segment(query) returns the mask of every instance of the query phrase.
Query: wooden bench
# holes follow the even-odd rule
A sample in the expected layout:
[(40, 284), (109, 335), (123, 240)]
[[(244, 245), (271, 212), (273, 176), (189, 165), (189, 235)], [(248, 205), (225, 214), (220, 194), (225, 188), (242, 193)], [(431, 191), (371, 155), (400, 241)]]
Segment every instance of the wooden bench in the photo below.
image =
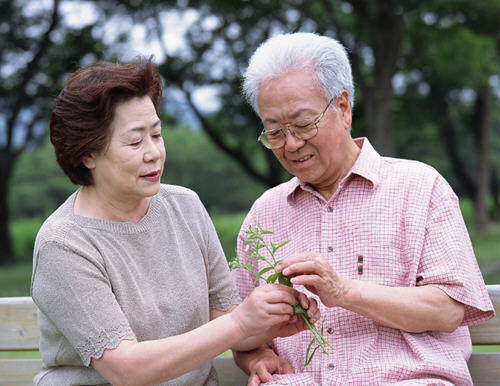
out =
[[(38, 344), (39, 334), (37, 326), (37, 314), (36, 307), (30, 297), (9, 297), (0, 299), (0, 352), (11, 351), (38, 351)], [(41, 370), (41, 359), (0, 359), (0, 385), (32, 385), (33, 376)], [(469, 368), (476, 386), (500, 384), (500, 352), (492, 353), (473, 353), (469, 361)], [(497, 316), (493, 319), (479, 325), (470, 327), (472, 341), (474, 345), (500, 345), (500, 285), (487, 285), (488, 292), (496, 310)], [(219, 375), (220, 385), (225, 386), (231, 386), (246, 385), (247, 377), (234, 363), (231, 357), (224, 357), (220, 356), (213, 361)]]

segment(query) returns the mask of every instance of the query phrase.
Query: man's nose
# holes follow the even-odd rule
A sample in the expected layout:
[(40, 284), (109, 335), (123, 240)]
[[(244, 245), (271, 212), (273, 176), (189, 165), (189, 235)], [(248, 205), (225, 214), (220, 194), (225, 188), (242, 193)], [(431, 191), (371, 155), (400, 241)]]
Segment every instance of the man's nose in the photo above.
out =
[(284, 130), (285, 134), (285, 144), (284, 146), (286, 151), (291, 152), (293, 152), (301, 148), (305, 144), (305, 140), (296, 137), (293, 133), (289, 126), (287, 125)]

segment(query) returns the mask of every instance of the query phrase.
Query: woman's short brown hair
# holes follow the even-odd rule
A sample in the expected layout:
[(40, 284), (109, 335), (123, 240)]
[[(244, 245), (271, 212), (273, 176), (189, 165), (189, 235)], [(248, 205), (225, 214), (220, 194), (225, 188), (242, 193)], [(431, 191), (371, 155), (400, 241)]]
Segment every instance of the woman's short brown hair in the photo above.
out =
[(81, 185), (92, 185), (92, 175), (82, 162), (83, 158), (95, 152), (102, 151), (108, 145), (110, 137), (110, 125), (113, 119), (116, 106), (120, 103), (136, 97), (150, 96), (157, 113), (162, 97), (162, 86), (157, 66), (149, 59), (139, 58), (130, 63), (99, 62), (89, 67), (83, 68), (73, 73), (65, 83), (62, 90), (55, 101), (50, 120), (50, 139), (54, 147), (57, 161), (65, 173), (73, 183)]

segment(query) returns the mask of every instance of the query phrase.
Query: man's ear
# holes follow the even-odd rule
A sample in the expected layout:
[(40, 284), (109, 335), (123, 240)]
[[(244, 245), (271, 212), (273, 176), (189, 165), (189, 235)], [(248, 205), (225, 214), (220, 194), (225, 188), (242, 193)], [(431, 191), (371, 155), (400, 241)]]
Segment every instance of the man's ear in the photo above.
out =
[(82, 159), (82, 163), (90, 170), (94, 169), (95, 167), (95, 158), (94, 154), (89, 154), (91, 155), (84, 156)]
[(335, 103), (336, 110), (339, 111), (341, 119), (344, 123), (345, 128), (350, 130), (352, 122), (352, 112), (350, 103), (349, 99), (349, 95), (348, 91), (344, 90), (338, 98), (336, 98)]

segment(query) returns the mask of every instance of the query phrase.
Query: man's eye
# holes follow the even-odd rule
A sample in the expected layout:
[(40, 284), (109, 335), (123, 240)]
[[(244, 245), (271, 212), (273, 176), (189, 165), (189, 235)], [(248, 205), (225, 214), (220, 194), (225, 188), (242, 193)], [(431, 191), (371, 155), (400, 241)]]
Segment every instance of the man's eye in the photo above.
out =
[(311, 121), (302, 121), (300, 122), (296, 122), (292, 125), (296, 128), (300, 130), (306, 130), (310, 128), (313, 124), (313, 122)]
[(279, 130), (276, 130), (268, 131), (266, 134), (268, 138), (273, 138), (280, 137), (282, 133), (281, 134), (281, 130), (277, 129)]

